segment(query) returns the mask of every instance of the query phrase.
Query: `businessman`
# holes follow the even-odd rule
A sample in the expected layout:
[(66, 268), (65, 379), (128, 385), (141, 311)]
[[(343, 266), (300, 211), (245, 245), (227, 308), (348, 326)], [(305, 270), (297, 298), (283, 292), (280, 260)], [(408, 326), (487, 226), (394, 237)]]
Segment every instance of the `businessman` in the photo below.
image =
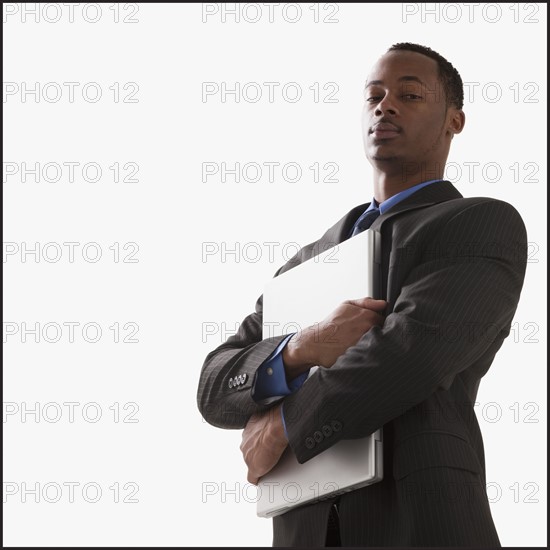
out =
[[(483, 437), (473, 409), (480, 382), (510, 330), (523, 285), (527, 256), (526, 228), (516, 209), (506, 202), (486, 197), (466, 198), (443, 176), (451, 142), (465, 128), (462, 77), (448, 61), (428, 47), (407, 43), (393, 45), (375, 64), (366, 81), (362, 122), (365, 154), (373, 168), (374, 199), (351, 210), (315, 242), (306, 246), (276, 272), (275, 277), (370, 226), (381, 233), (384, 301), (353, 296), (321, 320), (317, 332), (309, 327), (298, 333), (262, 339), (262, 296), (257, 300), (255, 311), (244, 319), (237, 333), (209, 354), (202, 368), (197, 396), (199, 409), (208, 422), (221, 428), (244, 429), (241, 447), (248, 470), (248, 482), (255, 483), (276, 465), (287, 445), (303, 464), (341, 440), (364, 437), (383, 427), (384, 441), (384, 480), (322, 502), (297, 507), (273, 519), (273, 546), (500, 546), (485, 490), (486, 480)], [(312, 365), (322, 367), (303, 385)], [(323, 338), (323, 330), (335, 332), (336, 338)]]

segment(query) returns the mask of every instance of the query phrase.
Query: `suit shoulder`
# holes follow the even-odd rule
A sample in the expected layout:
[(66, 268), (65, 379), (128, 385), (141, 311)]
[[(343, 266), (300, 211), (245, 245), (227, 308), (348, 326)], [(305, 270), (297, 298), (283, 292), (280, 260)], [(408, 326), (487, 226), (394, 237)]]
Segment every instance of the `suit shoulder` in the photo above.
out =
[(524, 223), (520, 213), (513, 205), (503, 200), (490, 197), (470, 197), (466, 198), (455, 199), (447, 202), (453, 203), (452, 208), (454, 215), (459, 215), (463, 212), (475, 216), (490, 216), (496, 224), (500, 221), (505, 222), (518, 222), (524, 225)]
[(451, 219), (457, 216), (462, 217), (467, 216), (480, 217), (489, 216), (494, 223), (505, 222), (518, 223), (524, 227), (523, 219), (517, 209), (511, 204), (503, 200), (490, 197), (464, 197), (453, 199), (440, 203), (431, 207), (438, 211), (439, 214), (446, 218)]

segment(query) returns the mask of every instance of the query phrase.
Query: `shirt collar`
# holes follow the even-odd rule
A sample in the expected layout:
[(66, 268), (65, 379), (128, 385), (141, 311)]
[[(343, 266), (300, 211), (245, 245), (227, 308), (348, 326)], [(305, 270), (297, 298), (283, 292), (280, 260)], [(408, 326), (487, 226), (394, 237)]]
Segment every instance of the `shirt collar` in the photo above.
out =
[(416, 185), (406, 189), (396, 194), (382, 202), (379, 205), (373, 196), (372, 201), (366, 211), (367, 212), (379, 208), (381, 216), (392, 207), (412, 194), (423, 187), (436, 182), (443, 181), (440, 179), (436, 179), (434, 180), (430, 180)]

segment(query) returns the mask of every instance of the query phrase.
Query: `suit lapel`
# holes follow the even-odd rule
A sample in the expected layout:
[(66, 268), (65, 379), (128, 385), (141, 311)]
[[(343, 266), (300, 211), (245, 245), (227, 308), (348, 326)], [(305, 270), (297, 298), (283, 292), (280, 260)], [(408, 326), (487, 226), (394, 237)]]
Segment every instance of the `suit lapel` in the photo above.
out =
[[(385, 213), (379, 216), (372, 225), (372, 229), (380, 230), (382, 225), (389, 219), (398, 214), (411, 210), (430, 206), (442, 202), (463, 197), (459, 191), (453, 186), (451, 182), (444, 180), (426, 186), (420, 189), (391, 208)], [(333, 246), (342, 242), (347, 239), (352, 227), (359, 217), (368, 207), (371, 203), (366, 203), (355, 207), (323, 235), (320, 242), (323, 246), (320, 250), (326, 250), (330, 244)]]

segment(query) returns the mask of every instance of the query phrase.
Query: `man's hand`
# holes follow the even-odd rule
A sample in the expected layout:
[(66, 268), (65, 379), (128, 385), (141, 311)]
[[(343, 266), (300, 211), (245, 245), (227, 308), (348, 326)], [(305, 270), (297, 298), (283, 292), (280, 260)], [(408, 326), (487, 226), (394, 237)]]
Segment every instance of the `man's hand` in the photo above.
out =
[(306, 328), (291, 338), (283, 351), (283, 361), (288, 379), (292, 379), (314, 365), (330, 368), (343, 353), (350, 347), (358, 343), (361, 337), (375, 325), (382, 325), (385, 319), (384, 312), (388, 302), (367, 297), (361, 299), (345, 301), (332, 312), (320, 323)]
[(247, 481), (257, 486), (260, 477), (268, 473), (278, 462), (288, 444), (284, 431), (281, 415), (281, 404), (266, 411), (252, 415), (243, 432), (240, 448), (248, 468)]
[[(290, 339), (283, 352), (283, 361), (288, 381), (315, 365), (330, 368), (347, 349), (357, 343), (363, 335), (375, 325), (382, 325), (384, 321), (384, 314), (387, 304), (384, 300), (375, 300), (371, 298), (344, 301), (320, 323), (307, 328)], [(249, 420), (243, 432), (240, 448), (248, 468), (247, 480), (256, 486), (260, 478), (270, 471), (278, 462), (288, 443), (284, 433), (281, 415), (281, 404), (266, 411), (253, 415)]]

